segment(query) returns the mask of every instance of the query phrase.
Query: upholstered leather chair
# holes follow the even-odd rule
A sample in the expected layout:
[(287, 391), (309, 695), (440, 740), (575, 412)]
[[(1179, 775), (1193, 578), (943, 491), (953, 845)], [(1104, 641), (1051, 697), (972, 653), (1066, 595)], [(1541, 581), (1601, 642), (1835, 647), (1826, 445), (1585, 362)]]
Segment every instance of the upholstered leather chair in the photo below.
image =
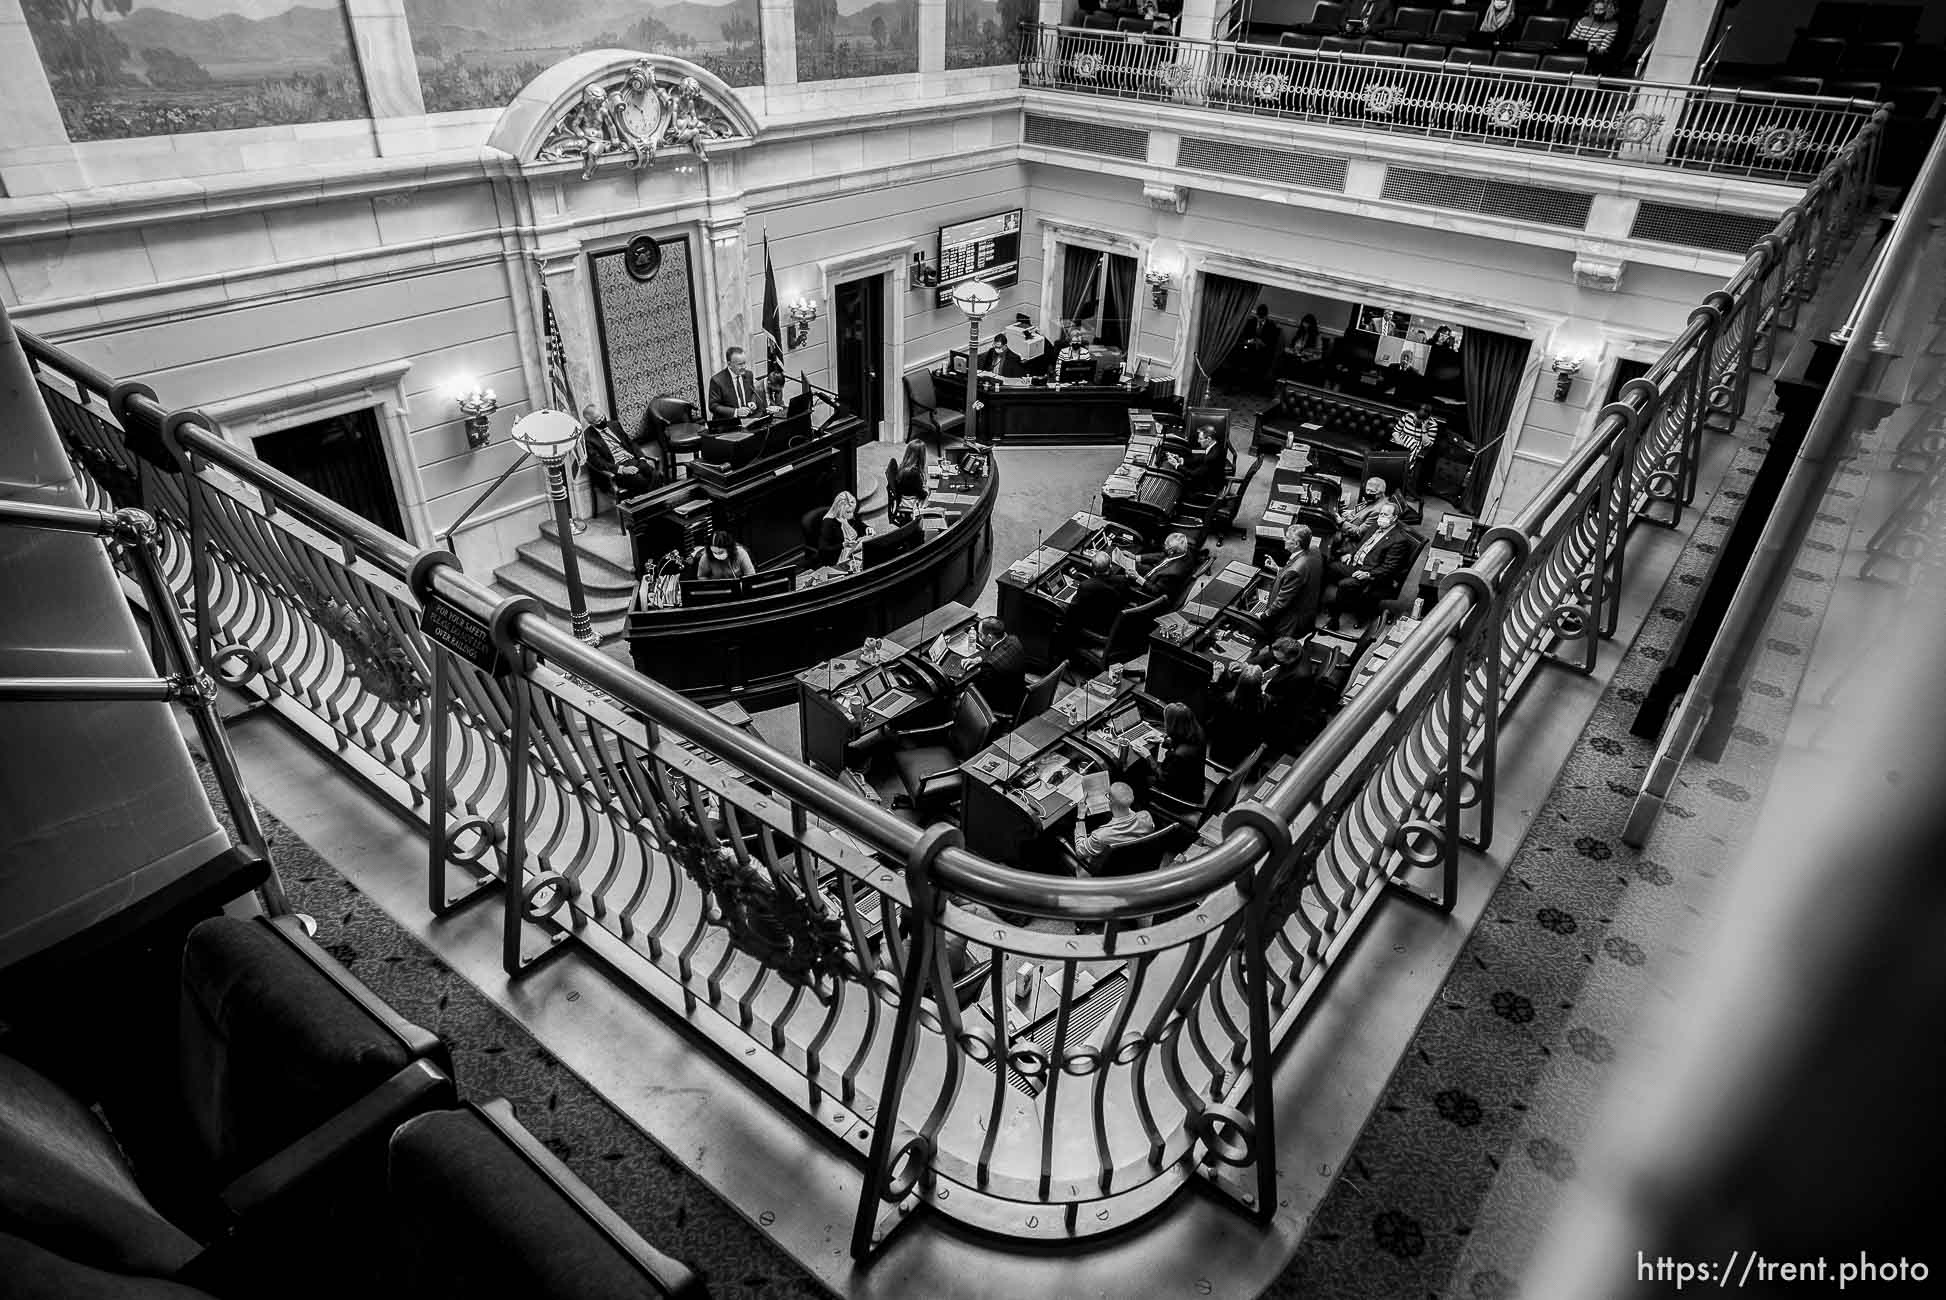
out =
[[(965, 422), (964, 413), (941, 410), (930, 370), (921, 369), (904, 375), (902, 380), (907, 403), (909, 424), (918, 434), (926, 436), (943, 449), (946, 439), (959, 433)], [(976, 382), (973, 376), (967, 376), (967, 383)]]
[(950, 721), (939, 726), (907, 731), (894, 730), (893, 737), (899, 747), (894, 756), (895, 769), (916, 813), (958, 800), (962, 790), (960, 764), (978, 753), (987, 743), (993, 731), (996, 716), (975, 687), (968, 687), (962, 694)]
[(1071, 843), (1064, 839), (1060, 842), (1060, 853), (1065, 864), (1074, 874), (1095, 877), (1113, 877), (1139, 875), (1158, 869), (1168, 855), (1187, 846), (1194, 838), (1194, 829), (1172, 818), (1164, 818), (1151, 833), (1138, 839), (1114, 845), (1090, 859), (1076, 852)]
[(1143, 653), (1156, 622), (1170, 607), (1170, 595), (1162, 593), (1121, 610), (1105, 634), (1076, 628), (1070, 662), (1079, 675), (1092, 676), (1105, 671), (1108, 665), (1125, 662)]

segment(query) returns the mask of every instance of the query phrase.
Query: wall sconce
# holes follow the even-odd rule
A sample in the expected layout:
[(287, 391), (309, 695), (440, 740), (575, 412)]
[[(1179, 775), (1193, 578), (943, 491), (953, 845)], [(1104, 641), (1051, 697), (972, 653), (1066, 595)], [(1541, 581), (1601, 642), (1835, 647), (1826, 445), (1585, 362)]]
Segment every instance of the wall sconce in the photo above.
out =
[(1145, 278), (1151, 289), (1151, 299), (1153, 306), (1159, 310), (1167, 308), (1168, 294), (1173, 278), (1173, 272), (1166, 267), (1147, 270)]
[(456, 401), (465, 418), (464, 426), (469, 447), (475, 450), (489, 444), (491, 437), (491, 418), (498, 408), (497, 396), (491, 388), (481, 389), (475, 381), (465, 380), (455, 384)]
[(795, 350), (802, 348), (808, 340), (811, 326), (819, 317), (818, 305), (807, 297), (800, 297), (790, 304), (789, 311), (791, 322), (787, 330), (788, 349)]
[(914, 286), (920, 288), (936, 287), (939, 283), (940, 277), (937, 268), (929, 264), (924, 250), (915, 250), (912, 257)]
[(1555, 357), (1550, 365), (1557, 376), (1553, 398), (1558, 402), (1566, 401), (1570, 390), (1574, 375), (1579, 372), (1582, 362), (1580, 356), (1564, 354)]

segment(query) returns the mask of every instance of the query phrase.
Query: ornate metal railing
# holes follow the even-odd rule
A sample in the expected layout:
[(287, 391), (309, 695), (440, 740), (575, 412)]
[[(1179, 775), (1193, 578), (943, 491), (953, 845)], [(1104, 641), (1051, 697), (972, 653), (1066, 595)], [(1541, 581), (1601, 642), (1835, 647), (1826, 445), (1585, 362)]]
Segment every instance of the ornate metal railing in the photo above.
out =
[(920, 1204), (1007, 1237), (1063, 1241), (1127, 1226), (1200, 1177), (1258, 1216), (1271, 1210), (1277, 1174), (1270, 1072), (1369, 914), (1389, 892), (1450, 909), (1461, 845), (1491, 841), (1497, 727), (1535, 669), (1550, 659), (1586, 672), (1614, 621), (1627, 540), (1638, 519), (1677, 520), (1692, 491), (1703, 430), (1737, 415), (1750, 362), (1816, 283), (1868, 191), (1871, 130), (1837, 158), (1721, 292), (1709, 296), (1662, 359), (1601, 413), (1593, 435), (1521, 516), (1489, 533), (1478, 563), (1452, 577), (1415, 632), (1284, 776), (1228, 813), (1218, 843), (1139, 879), (1056, 880), (965, 853), (952, 827), (917, 828), (552, 627), (528, 598), (503, 599), (464, 574), (450, 553), (410, 548), (228, 444), (211, 424), (24, 336), (48, 403), (95, 492), (155, 511), (170, 535), (169, 582), (194, 615), (199, 655), (229, 683), (280, 713), (428, 829), (428, 906), (437, 913), (497, 890), (509, 973), (570, 945), (605, 961), (859, 1157), (864, 1172), (853, 1246), (860, 1256)]
[(1556, 73), (1029, 24), (1023, 36), (1021, 78), (1023, 86), (1522, 148), (1789, 181), (1811, 179), (1865, 128), (1877, 105), (1858, 101)]

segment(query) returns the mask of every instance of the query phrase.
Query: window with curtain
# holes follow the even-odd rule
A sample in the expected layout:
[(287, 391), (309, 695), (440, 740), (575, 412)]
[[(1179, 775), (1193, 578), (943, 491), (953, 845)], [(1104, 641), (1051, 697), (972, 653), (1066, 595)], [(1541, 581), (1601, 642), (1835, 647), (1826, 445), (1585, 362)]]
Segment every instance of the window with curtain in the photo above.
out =
[(1095, 333), (1098, 343), (1123, 350), (1126, 355), (1130, 350), (1137, 265), (1133, 257), (1109, 253), (1104, 260), (1102, 306)]

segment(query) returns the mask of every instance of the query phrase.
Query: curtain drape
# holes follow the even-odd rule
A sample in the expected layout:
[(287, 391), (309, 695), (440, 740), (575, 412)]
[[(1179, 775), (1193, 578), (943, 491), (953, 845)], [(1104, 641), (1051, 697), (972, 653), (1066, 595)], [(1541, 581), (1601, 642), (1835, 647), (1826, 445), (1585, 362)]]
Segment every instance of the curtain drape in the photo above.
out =
[(1101, 343), (1123, 349), (1126, 356), (1131, 350), (1129, 333), (1134, 295), (1136, 272), (1135, 258), (1119, 255), (1108, 255), (1105, 279), (1105, 305), (1102, 318)]
[(1092, 306), (1094, 280), (1103, 256), (1100, 252), (1072, 245), (1063, 245), (1064, 252), (1061, 306), (1061, 317), (1066, 320), (1076, 320), (1084, 310)]
[(1469, 326), (1464, 333), (1460, 351), (1471, 439), (1480, 450), (1466, 484), (1461, 505), (1467, 514), (1478, 514), (1507, 430), (1507, 425), (1530, 349), (1530, 341)]
[(1209, 379), (1241, 338), (1244, 326), (1262, 292), (1257, 285), (1223, 276), (1205, 274), (1202, 278), (1201, 302), (1195, 355), (1198, 371), (1192, 390), (1202, 400)]

